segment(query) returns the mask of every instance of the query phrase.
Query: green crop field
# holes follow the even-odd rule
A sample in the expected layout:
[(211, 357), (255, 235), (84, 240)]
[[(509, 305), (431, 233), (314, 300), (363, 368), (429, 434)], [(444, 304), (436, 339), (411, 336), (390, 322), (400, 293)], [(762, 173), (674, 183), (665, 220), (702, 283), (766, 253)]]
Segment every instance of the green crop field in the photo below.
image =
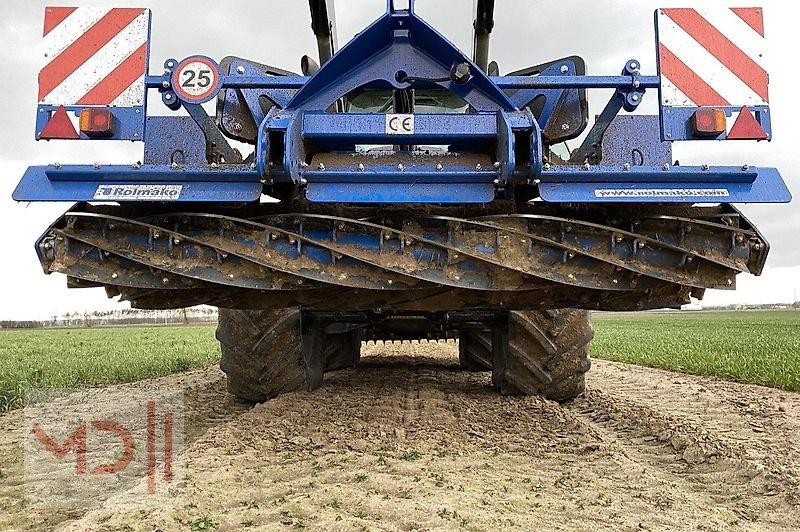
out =
[(0, 412), (19, 406), (27, 388), (69, 388), (120, 383), (161, 376), (210, 364), (219, 360), (219, 349), (211, 326), (120, 327), (75, 329), (0, 330)]
[[(800, 311), (745, 311), (741, 312), (712, 312), (595, 314), (594, 322), (597, 334), (591, 348), (593, 357), (717, 377), (800, 392)], [(125, 327), (78, 329), (12, 330), (0, 331), (0, 411), (20, 406), (27, 388), (57, 387), (66, 388), (119, 383), (160, 376), (217, 362), (220, 355), (212, 326), (175, 326), (171, 327)]]
[(759, 311), (646, 313), (634, 314), (596, 314), (594, 318), (596, 334), (591, 350), (593, 357), (696, 374), (718, 376), (726, 379), (800, 392), (800, 311), (760, 310)]

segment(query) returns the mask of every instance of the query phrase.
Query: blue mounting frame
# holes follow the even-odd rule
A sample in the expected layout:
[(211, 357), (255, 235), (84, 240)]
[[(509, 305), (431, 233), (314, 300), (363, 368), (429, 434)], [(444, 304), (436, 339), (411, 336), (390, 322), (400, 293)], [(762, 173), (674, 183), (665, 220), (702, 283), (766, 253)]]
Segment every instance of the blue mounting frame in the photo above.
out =
[[(182, 185), (181, 194), (169, 201), (241, 202), (258, 200), (265, 185), (289, 182), (302, 189), (309, 201), (360, 203), (487, 203), (516, 186), (538, 186), (542, 200), (554, 202), (786, 202), (792, 198), (776, 169), (751, 168), (590, 165), (557, 165), (546, 162), (542, 132), (555, 113), (550, 102), (537, 118), (525, 106), (537, 93), (553, 98), (565, 91), (580, 89), (616, 89), (604, 120), (609, 123), (621, 110), (634, 111), (648, 91), (660, 87), (660, 76), (641, 76), (638, 61), (629, 61), (619, 76), (576, 76), (575, 65), (568, 62), (534, 76), (488, 76), (461, 51), (415, 14), (413, 0), (407, 10), (397, 10), (389, 0), (386, 13), (341, 49), (311, 77), (265, 75), (247, 63), (233, 63), (228, 75), (221, 76), (221, 89), (240, 89), (247, 107), (259, 123), (253, 164), (210, 164), (194, 159), (128, 166), (67, 166), (31, 167), (12, 196), (19, 201), (102, 201), (101, 188), (116, 185), (134, 188), (130, 201), (144, 201), (135, 187)], [(419, 89), (438, 88), (453, 92), (472, 108), (468, 114), (414, 114), (414, 129), (400, 136), (386, 129), (385, 115), (327, 112), (350, 93), (362, 89)], [(471, 156), (437, 162), (436, 156), (407, 167), (391, 157), (356, 159), (356, 146), (366, 144), (409, 146), (431, 144), (449, 146), (450, 151)], [(162, 135), (170, 126), (161, 118), (158, 137), (144, 139), (151, 152), (169, 153), (176, 144), (189, 146), (193, 154), (204, 151), (197, 128), (177, 128), (173, 135)], [(144, 108), (116, 110), (122, 127), (117, 137), (141, 141), (145, 131)], [(169, 108), (178, 109), (181, 105), (171, 88), (170, 71), (160, 76), (145, 76), (146, 87), (158, 90)], [(662, 109), (662, 125), (667, 124), (673, 140), (684, 139), (689, 115), (666, 118)], [(265, 114), (248, 89), (268, 91), (277, 105)], [(342, 154), (329, 164), (311, 164), (319, 154)], [(468, 70), (468, 77), (457, 78), (450, 73), (458, 65)], [(477, 156), (487, 164), (474, 163)]]

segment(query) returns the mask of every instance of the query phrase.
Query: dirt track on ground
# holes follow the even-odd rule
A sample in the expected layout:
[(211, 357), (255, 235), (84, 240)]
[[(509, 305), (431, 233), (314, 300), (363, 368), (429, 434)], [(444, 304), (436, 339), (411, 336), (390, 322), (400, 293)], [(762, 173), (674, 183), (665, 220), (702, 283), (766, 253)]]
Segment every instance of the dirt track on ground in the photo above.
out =
[(159, 391), (186, 389), (185, 473), (172, 496), (144, 507), (133, 503), (142, 486), (131, 486), (121, 493), (109, 492), (85, 508), (58, 512), (24, 506), (19, 411), (0, 417), (0, 528), (62, 527), (71, 530), (203, 530), (217, 524), (220, 530), (237, 530), (247, 526), (264, 529), (365, 530), (794, 530), (800, 527), (800, 395), (775, 390), (595, 360), (585, 396), (563, 407), (540, 398), (497, 397), (489, 388), (489, 374), (459, 372), (454, 344), (368, 345), (360, 368), (326, 375), (325, 387), (311, 394), (289, 394), (249, 409), (226, 398), (223, 374), (213, 368), (111, 389), (120, 398), (129, 397), (131, 390)]

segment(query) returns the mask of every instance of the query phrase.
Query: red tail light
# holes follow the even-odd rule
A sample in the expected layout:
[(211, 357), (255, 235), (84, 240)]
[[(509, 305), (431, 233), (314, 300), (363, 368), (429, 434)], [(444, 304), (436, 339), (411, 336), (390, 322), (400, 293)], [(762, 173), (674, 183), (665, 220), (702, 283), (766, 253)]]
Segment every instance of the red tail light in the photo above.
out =
[(80, 119), (80, 128), (81, 132), (90, 137), (109, 137), (114, 135), (115, 118), (110, 109), (98, 109), (90, 108), (81, 110)]
[(694, 113), (691, 118), (691, 127), (694, 135), (701, 136), (717, 136), (726, 132), (727, 128), (726, 115), (724, 111), (720, 109), (706, 108), (701, 108)]

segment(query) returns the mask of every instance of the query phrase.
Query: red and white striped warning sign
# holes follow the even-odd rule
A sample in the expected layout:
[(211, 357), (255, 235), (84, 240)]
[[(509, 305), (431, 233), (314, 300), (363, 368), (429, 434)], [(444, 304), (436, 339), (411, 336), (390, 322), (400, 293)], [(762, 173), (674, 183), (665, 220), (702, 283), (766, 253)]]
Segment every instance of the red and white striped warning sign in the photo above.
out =
[(661, 95), (663, 105), (675, 107), (694, 107), (698, 106), (733, 107), (768, 105), (768, 76), (765, 64), (765, 47), (763, 13), (761, 8), (729, 8), (721, 6), (710, 6), (696, 9), (684, 8), (664, 9), (658, 10), (659, 63), (662, 80)]
[(39, 103), (51, 105), (97, 105), (127, 107), (142, 105), (145, 97), (145, 86), (144, 79), (147, 69), (150, 10), (140, 8), (95, 8), (47, 7), (45, 17), (43, 51), (46, 64), (39, 74)]

